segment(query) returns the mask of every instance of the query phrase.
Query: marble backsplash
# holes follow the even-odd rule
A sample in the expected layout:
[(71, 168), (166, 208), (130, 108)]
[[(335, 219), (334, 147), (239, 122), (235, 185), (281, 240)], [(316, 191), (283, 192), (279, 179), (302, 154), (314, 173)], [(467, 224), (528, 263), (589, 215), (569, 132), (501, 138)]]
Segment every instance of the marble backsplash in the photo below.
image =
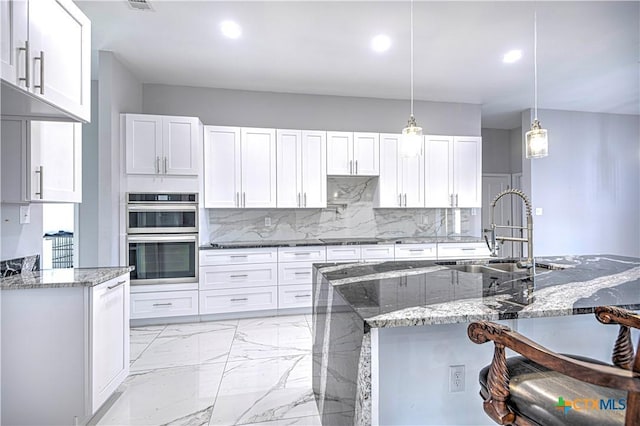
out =
[[(286, 240), (359, 237), (394, 238), (399, 237), (410, 238), (466, 236), (475, 237), (481, 236), (481, 209), (389, 209), (373, 208), (378, 182), (378, 178), (352, 177), (329, 177), (327, 183), (328, 207), (323, 209), (208, 209), (205, 214), (205, 222), (201, 235), (213, 242), (272, 240)], [(267, 216), (271, 221), (271, 226), (264, 226)]]

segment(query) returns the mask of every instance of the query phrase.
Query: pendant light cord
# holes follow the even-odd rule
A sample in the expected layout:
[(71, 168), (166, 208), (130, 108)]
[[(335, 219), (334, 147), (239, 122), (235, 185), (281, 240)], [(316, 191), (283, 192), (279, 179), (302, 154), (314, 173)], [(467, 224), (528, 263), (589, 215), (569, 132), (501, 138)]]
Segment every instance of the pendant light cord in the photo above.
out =
[(538, 121), (538, 111), (537, 113), (538, 108), (537, 91), (538, 93), (537, 84), (537, 11), (534, 10), (534, 119)]
[(414, 90), (414, 47), (413, 12), (413, 0), (411, 0), (410, 5), (410, 50), (411, 48), (410, 57), (410, 65), (411, 95), (411, 115), (413, 118), (414, 112), (413, 106)]

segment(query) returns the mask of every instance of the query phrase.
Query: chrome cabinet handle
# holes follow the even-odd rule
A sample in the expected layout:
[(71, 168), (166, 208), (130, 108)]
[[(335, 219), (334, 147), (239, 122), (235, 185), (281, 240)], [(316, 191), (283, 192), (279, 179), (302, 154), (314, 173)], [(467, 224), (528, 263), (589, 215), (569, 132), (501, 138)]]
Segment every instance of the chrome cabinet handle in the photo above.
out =
[(246, 258), (249, 256), (247, 255), (230, 255), (231, 258)]
[(455, 205), (457, 208), (458, 204), (458, 195), (456, 192), (455, 197)]
[(248, 301), (248, 298), (233, 298), (229, 300), (233, 302), (236, 301)]
[(307, 196), (305, 191), (304, 196), (304, 207), (307, 207)]
[(298, 275), (308, 275), (312, 273), (309, 271), (297, 271), (293, 274)]
[(453, 194), (450, 194), (450, 206), (453, 207)]
[(308, 256), (312, 254), (309, 252), (294, 252), (293, 254), (296, 256)]
[(407, 207), (407, 195), (405, 192), (404, 197), (404, 207)]
[(39, 169), (34, 172), (38, 174), (39, 174), (39, 192), (35, 192), (35, 195), (38, 195), (40, 200), (44, 199), (43, 198), (43, 166), (39, 166)]
[(398, 194), (399, 200), (399, 206), (402, 207), (402, 194)]
[(304, 298), (312, 296), (310, 294), (306, 294), (304, 295), (296, 295), (293, 297), (298, 298)]
[(40, 94), (44, 95), (44, 64), (44, 53), (42, 50), (40, 53), (40, 57), (34, 57), (34, 61), (38, 60), (39, 62), (40, 60), (40, 85), (35, 85), (34, 83), (34, 88), (40, 90)]
[(243, 192), (243, 200), (242, 207), (246, 207), (246, 192)]
[(156, 174), (159, 174), (160, 172), (160, 158), (158, 155), (156, 158)]
[(353, 174), (353, 160), (350, 160), (349, 165), (349, 174)]
[(240, 207), (239, 202), (240, 204), (239, 197), (239, 192), (236, 192), (236, 207)]
[(172, 303), (170, 302), (168, 303), (154, 303), (153, 305), (154, 307), (161, 306), (172, 306)]
[(301, 196), (299, 192), (297, 195), (297, 203), (298, 207), (301, 207)]
[(119, 287), (123, 285), (126, 281), (122, 280), (124, 281), (121, 281), (116, 284), (107, 287), (107, 290), (112, 290)]
[(25, 53), (25, 77), (23, 78), (18, 77), (18, 81), (24, 81), (25, 83), (25, 87), (28, 88), (30, 87), (30, 71), (29, 62), (30, 64), (29, 58), (30, 54), (29, 51), (29, 40), (25, 41), (25, 47), (23, 48), (18, 48), (19, 51), (24, 51)]
[(358, 172), (358, 160), (356, 160), (355, 163), (355, 173), (357, 176)]
[(164, 174), (167, 174), (168, 168), (168, 158), (166, 157), (164, 157)]
[(230, 278), (244, 278), (248, 277), (248, 274), (240, 274), (236, 275), (230, 275)]

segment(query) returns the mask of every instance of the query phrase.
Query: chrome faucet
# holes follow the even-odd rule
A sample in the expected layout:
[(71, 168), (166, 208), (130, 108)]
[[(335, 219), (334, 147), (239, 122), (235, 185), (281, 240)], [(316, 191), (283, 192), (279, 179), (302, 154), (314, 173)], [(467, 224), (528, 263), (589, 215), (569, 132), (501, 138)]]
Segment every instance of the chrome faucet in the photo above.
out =
[[(498, 247), (497, 243), (506, 241), (517, 242), (527, 242), (527, 257), (526, 262), (518, 262), (519, 266), (535, 270), (535, 263), (533, 255), (533, 224), (531, 203), (527, 196), (520, 190), (511, 188), (503, 191), (496, 195), (490, 205), (491, 210), (490, 214), (491, 218), (491, 228), (483, 231), (490, 233), (491, 237), (490, 242), (485, 234), (485, 240), (491, 252), (491, 257), (498, 257)], [(511, 194), (519, 196), (524, 202), (526, 210), (526, 219), (527, 223), (526, 227), (521, 226), (497, 225), (496, 226), (494, 212), (497, 201), (507, 194)], [(496, 236), (496, 228), (518, 229), (527, 230), (527, 238), (500, 236)]]

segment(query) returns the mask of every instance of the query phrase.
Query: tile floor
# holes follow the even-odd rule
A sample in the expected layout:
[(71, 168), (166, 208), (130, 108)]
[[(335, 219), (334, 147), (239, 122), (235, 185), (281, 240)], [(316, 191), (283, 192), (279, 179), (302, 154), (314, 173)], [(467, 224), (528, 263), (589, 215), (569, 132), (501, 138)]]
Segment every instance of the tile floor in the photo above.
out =
[(311, 315), (297, 315), (158, 326), (131, 328), (131, 362), (130, 375), (118, 390), (119, 396), (97, 421), (97, 425), (254, 425), (275, 426), (294, 425), (317, 426), (320, 422), (311, 387)]

